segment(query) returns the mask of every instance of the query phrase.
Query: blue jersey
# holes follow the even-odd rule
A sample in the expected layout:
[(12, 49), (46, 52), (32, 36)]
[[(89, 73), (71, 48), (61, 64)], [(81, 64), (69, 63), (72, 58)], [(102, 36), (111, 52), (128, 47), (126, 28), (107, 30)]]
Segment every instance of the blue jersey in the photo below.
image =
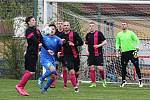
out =
[[(43, 35), (43, 40), (44, 44), (48, 47), (47, 48), (51, 50), (56, 54), (61, 47), (62, 46), (62, 42), (60, 38), (55, 35), (50, 36), (48, 35), (44, 36)], [(51, 61), (55, 61), (55, 57), (54, 56), (49, 54), (47, 50), (43, 47), (41, 49), (40, 59), (41, 57), (41, 62), (42, 62), (47, 59), (47, 60)]]

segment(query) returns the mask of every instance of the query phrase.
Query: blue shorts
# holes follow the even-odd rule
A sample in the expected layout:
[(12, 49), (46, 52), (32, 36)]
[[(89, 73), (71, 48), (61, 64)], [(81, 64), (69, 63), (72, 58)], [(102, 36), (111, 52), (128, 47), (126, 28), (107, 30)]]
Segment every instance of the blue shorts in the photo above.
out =
[(50, 59), (42, 59), (41, 61), (41, 65), (44, 66), (45, 69), (48, 70), (49, 70), (49, 67), (54, 66), (56, 69), (56, 65), (55, 61), (51, 61)]

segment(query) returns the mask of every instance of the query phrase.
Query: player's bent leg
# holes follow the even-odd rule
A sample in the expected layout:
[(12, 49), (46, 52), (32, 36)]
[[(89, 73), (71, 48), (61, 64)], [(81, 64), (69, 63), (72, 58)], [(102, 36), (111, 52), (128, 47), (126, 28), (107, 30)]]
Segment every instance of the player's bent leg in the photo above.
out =
[[(42, 90), (41, 93), (45, 94), (46, 92), (47, 94), (47, 90), (51, 84), (52, 84), (56, 77), (56, 74), (51, 74), (50, 77), (49, 77), (47, 82), (45, 86)], [(56, 72), (51, 72), (54, 73)]]
[(42, 90), (41, 92), (42, 94), (46, 94), (47, 92), (48, 87), (49, 89), (50, 83), (53, 81), (49, 78), (51, 77), (47, 77), (47, 82), (45, 86)]
[(25, 90), (24, 88), (27, 82), (34, 74), (34, 72), (26, 71), (22, 77), (22, 78), (18, 84), (16, 85), (16, 89), (18, 93), (24, 96), (29, 96), (29, 95)]
[(75, 92), (79, 92), (79, 89), (77, 85), (75, 73), (74, 69), (72, 69), (69, 71), (70, 77), (70, 78), (72, 85), (74, 88)]
[(54, 66), (51, 66), (48, 68), (50, 72), (50, 76), (49, 74), (50, 78), (49, 76), (47, 82), (45, 86), (42, 90), (41, 93), (46, 93), (48, 88), (49, 88), (49, 87), (53, 82), (54, 81), (57, 74), (56, 70)]
[(46, 71), (38, 80), (38, 86), (41, 90), (42, 88), (42, 84), (45, 78), (49, 76), (50, 76), (51, 73), (50, 70), (46, 70)]
[(57, 64), (56, 69), (57, 74), (55, 79), (51, 85), (50, 84), (50, 88), (55, 88), (56, 86), (57, 80), (59, 76), (58, 75), (58, 66)]

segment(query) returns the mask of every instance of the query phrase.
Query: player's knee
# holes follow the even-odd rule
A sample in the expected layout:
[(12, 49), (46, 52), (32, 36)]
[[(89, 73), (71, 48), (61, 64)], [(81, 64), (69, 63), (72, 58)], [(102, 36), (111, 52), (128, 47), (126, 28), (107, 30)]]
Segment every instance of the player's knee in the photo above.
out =
[(98, 66), (99, 71), (100, 70), (104, 70), (103, 66)]
[(36, 73), (34, 72), (30, 72), (30, 74), (34, 75)]
[(93, 64), (90, 68), (90, 70), (95, 70), (95, 68)]
[(75, 73), (74, 69), (72, 69), (68, 72), (71, 74), (75, 74)]
[(62, 67), (63, 70), (67, 70), (67, 68), (66, 67)]
[(57, 69), (53, 66), (50, 66), (49, 69), (51, 72), (55, 71)]

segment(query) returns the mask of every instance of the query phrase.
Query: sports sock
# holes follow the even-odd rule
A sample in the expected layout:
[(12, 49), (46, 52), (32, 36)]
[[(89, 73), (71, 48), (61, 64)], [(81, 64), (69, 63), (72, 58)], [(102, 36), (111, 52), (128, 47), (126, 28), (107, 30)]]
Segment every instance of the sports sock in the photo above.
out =
[(99, 70), (99, 74), (101, 75), (102, 80), (106, 79), (105, 78), (105, 74), (104, 70)]
[(22, 77), (22, 78), (18, 84), (18, 87), (24, 87), (29, 79), (34, 75), (29, 71), (26, 71)]
[(47, 92), (47, 90), (51, 84), (52, 84), (54, 80), (52, 80), (49, 76), (46, 84), (44, 88), (46, 90)]
[(90, 76), (92, 83), (95, 83), (96, 81), (96, 74), (95, 70), (90, 70)]
[(63, 74), (64, 86), (67, 87), (67, 81), (68, 75), (67, 70), (63, 70)]
[(77, 85), (76, 81), (76, 77), (74, 73), (70, 73), (70, 79), (73, 87), (76, 87)]

